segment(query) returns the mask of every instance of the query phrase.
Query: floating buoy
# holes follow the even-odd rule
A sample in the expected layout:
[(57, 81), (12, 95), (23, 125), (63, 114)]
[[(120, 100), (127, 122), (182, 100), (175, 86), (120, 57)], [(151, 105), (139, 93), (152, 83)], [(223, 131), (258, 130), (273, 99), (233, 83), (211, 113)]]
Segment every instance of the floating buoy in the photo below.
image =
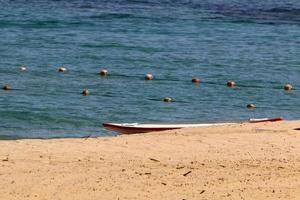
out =
[(27, 70), (26, 66), (21, 66), (20, 69), (22, 71), (26, 71)]
[(292, 85), (291, 84), (287, 84), (284, 86), (284, 90), (289, 91), (293, 89)]
[(11, 90), (13, 88), (9, 85), (5, 85), (1, 88), (4, 90)]
[(84, 89), (82, 92), (83, 97), (84, 96), (88, 96), (90, 93), (88, 89)]
[(103, 69), (100, 71), (100, 75), (103, 76), (107, 76), (108, 74), (108, 70), (107, 69)]
[(67, 70), (68, 69), (64, 67), (61, 67), (57, 70), (60, 72), (66, 72)]
[(172, 102), (173, 101), (171, 97), (165, 97), (164, 100), (164, 102)]
[(198, 78), (194, 77), (193, 76), (192, 81), (193, 83), (198, 84), (202, 81)]
[(236, 85), (237, 84), (233, 81), (231, 80), (227, 82), (227, 86), (230, 87), (235, 87)]
[(152, 74), (146, 74), (145, 76), (145, 80), (153, 80), (153, 78), (154, 78)]
[(247, 108), (251, 109), (256, 108), (256, 105), (252, 103), (248, 103), (250, 104), (247, 104)]

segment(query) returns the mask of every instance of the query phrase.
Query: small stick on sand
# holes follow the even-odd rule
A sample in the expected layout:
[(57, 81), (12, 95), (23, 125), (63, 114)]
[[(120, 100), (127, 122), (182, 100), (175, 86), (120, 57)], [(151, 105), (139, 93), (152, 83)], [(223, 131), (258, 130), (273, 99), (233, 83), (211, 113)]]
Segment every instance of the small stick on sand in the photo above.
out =
[(193, 171), (189, 171), (184, 174), (182, 175), (185, 176), (186, 176), (192, 172)]
[(159, 160), (152, 158), (148, 158), (151, 160), (155, 162), (161, 162)]

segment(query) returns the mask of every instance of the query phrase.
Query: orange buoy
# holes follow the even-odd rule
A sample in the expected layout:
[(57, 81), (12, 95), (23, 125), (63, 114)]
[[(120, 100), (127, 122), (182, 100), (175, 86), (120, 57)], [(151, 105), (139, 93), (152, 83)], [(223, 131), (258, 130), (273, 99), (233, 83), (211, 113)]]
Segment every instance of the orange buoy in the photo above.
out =
[(145, 76), (145, 80), (153, 80), (153, 78), (154, 78), (152, 74), (146, 74)]
[(108, 70), (107, 69), (103, 69), (100, 71), (100, 75), (103, 76), (107, 76), (108, 74)]
[(61, 67), (57, 70), (60, 72), (66, 72), (67, 70), (68, 69), (64, 67)]
[(83, 97), (84, 96), (88, 96), (90, 93), (88, 89), (84, 89), (82, 92)]
[(230, 81), (227, 82), (227, 86), (230, 87), (235, 87), (236, 85), (235, 81), (230, 80)]
[(289, 91), (293, 89), (292, 85), (291, 84), (287, 84), (284, 86), (284, 90)]
[(164, 102), (172, 102), (173, 101), (171, 97), (165, 97), (164, 100)]
[(198, 84), (202, 81), (198, 78), (194, 77), (193, 76), (192, 81), (193, 83)]
[(11, 90), (13, 88), (9, 85), (5, 85), (1, 88), (4, 90)]
[(251, 109), (256, 108), (256, 105), (252, 103), (248, 103), (250, 104), (247, 104), (247, 108)]

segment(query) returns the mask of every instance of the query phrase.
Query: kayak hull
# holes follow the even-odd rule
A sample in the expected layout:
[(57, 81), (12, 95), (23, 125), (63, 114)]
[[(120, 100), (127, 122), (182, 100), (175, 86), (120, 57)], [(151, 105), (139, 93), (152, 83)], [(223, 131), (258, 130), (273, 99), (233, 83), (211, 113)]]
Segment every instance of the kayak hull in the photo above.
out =
[(139, 127), (124, 126), (111, 123), (103, 123), (103, 127), (109, 130), (110, 130), (118, 132), (125, 134), (145, 133), (147, 132), (164, 131), (169, 130), (180, 129), (180, 127), (170, 127), (158, 128), (160, 127), (155, 128)]
[[(142, 133), (151, 132), (162, 131), (179, 129), (183, 128), (204, 127), (214, 126), (223, 125), (238, 124), (236, 123), (216, 123), (202, 124), (204, 123), (198, 124), (148, 124), (128, 123), (121, 124), (115, 123), (103, 123), (103, 127), (109, 130), (117, 132), (124, 134), (129, 134)], [(277, 117), (275, 118), (271, 118), (251, 119), (244, 122), (246, 123), (253, 123), (272, 122), (281, 121), (284, 119), (281, 117)]]
[(282, 117), (277, 117), (273, 118), (267, 118), (255, 119), (251, 119), (250, 118), (249, 123), (254, 123), (269, 122), (273, 122), (282, 121), (285, 119)]

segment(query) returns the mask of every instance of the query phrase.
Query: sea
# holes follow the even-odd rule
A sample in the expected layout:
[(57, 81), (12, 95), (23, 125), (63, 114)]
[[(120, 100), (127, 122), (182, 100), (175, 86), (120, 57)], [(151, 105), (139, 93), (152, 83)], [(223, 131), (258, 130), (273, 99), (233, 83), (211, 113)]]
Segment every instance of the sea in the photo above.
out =
[[(0, 90), (0, 139), (85, 137), (114, 136), (119, 134), (105, 130), (102, 126), (102, 122), (132, 123), (188, 123), (219, 121), (237, 121), (256, 118), (281, 116), (288, 120), (300, 119), (300, 0), (113, 0), (0, 0), (0, 87), (9, 84), (13, 89), (9, 91)], [(283, 88), (286, 83), (293, 84), (293, 91), (287, 92)], [(228, 80), (234, 80), (237, 86), (229, 89), (226, 85)], [(146, 73), (153, 73), (154, 79), (148, 82), (144, 79)], [(108, 69), (109, 75), (105, 77), (99, 75), (100, 69)], [(202, 79), (200, 84), (191, 83), (193, 76)], [(58, 68), (64, 66), (69, 70), (64, 73), (59, 73)], [(85, 97), (81, 94), (84, 89), (89, 89), (90, 95)], [(245, 106), (249, 103), (255, 103), (256, 109), (250, 109)], [(166, 96), (173, 98), (173, 102), (163, 102)], [(27, 66), (27, 71), (19, 70), (22, 65)]]

